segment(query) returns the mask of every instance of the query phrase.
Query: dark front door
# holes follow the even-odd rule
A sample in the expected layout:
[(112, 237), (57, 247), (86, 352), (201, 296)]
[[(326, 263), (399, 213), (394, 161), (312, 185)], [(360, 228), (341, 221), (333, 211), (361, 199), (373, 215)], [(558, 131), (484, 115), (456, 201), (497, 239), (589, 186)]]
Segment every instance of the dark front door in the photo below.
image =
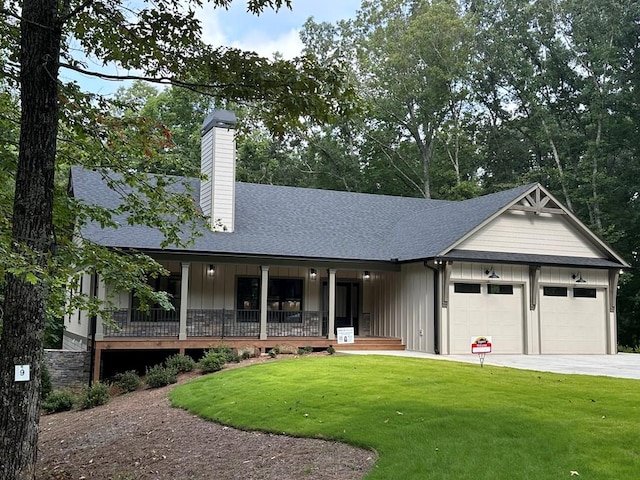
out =
[[(336, 287), (335, 310), (335, 328), (346, 327), (354, 327), (354, 334), (358, 335), (358, 325), (360, 302), (360, 284), (356, 282), (336, 281)], [(328, 286), (326, 282), (323, 285), (323, 302), (325, 306), (325, 312), (328, 308)]]

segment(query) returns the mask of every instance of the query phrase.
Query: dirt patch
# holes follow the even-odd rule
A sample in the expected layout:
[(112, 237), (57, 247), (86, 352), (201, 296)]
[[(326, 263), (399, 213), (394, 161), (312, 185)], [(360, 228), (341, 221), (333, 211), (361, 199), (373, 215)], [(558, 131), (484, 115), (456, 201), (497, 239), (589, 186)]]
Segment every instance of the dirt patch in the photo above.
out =
[[(148, 389), (112, 398), (108, 404), (91, 410), (67, 412), (41, 417), (37, 473), (37, 479), (112, 479), (116, 480), (143, 479), (257, 479), (268, 480), (307, 479), (360, 479), (371, 469), (376, 459), (375, 453), (335, 442), (237, 430), (201, 419), (181, 409), (171, 408), (168, 398), (169, 387), (157, 389)], [(245, 361), (231, 368), (275, 359), (263, 358)], [(192, 379), (194, 374), (180, 377), (179, 383)]]

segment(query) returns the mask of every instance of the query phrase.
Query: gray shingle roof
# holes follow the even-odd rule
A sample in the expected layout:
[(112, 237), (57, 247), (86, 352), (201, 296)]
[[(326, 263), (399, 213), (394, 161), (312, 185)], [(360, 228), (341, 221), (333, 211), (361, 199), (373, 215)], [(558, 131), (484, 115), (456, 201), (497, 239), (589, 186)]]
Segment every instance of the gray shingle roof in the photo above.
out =
[[(353, 261), (404, 261), (431, 258), (450, 247), (463, 236), (534, 187), (533, 184), (460, 202), (389, 196), (267, 185), (236, 183), (235, 231), (231, 233), (214, 233), (202, 226), (203, 235), (187, 248), (168, 247), (164, 250), (220, 255), (272, 256), (276, 257), (326, 259)], [(148, 227), (126, 225), (126, 218), (119, 218), (121, 228), (102, 228), (94, 223), (84, 226), (81, 233), (86, 239), (105, 246), (151, 250), (158, 250), (163, 239), (160, 233)], [(119, 195), (107, 186), (101, 173), (74, 167), (72, 171), (72, 187), (74, 196), (86, 203), (114, 209), (120, 204)], [(175, 177), (175, 191), (183, 191), (182, 182), (188, 182), (196, 193), (199, 189), (199, 180)]]

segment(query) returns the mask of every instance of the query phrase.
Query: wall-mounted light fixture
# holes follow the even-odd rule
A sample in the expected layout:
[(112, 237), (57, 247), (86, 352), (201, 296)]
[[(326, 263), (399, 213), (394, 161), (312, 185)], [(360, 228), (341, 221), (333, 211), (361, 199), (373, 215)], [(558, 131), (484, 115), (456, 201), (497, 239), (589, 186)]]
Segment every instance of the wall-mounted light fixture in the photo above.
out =
[(210, 263), (207, 269), (207, 275), (208, 277), (212, 277), (215, 275), (216, 269), (215, 265)]
[(317, 270), (313, 268), (311, 268), (309, 272), (309, 275), (311, 280), (315, 280), (317, 277)]
[(487, 277), (490, 279), (497, 279), (501, 277), (497, 274), (496, 273), (493, 266), (491, 266), (490, 269), (485, 270), (485, 274), (489, 276)]
[(577, 284), (578, 283), (585, 283), (587, 282), (582, 276), (581, 272), (576, 273), (578, 274), (572, 274), (571, 278), (575, 280)]
[(363, 278), (363, 279), (367, 280), (370, 279), (370, 271), (364, 271)]

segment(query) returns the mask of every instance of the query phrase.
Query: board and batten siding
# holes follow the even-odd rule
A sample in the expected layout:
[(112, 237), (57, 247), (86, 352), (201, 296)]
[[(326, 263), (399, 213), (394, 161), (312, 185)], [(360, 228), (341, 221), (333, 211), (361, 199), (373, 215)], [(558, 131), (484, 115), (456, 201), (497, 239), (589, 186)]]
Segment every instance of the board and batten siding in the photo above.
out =
[(540, 214), (536, 215), (515, 211), (506, 211), (456, 247), (461, 250), (467, 250), (532, 254), (539, 254), (559, 256), (569, 256), (593, 258), (600, 258), (604, 255), (569, 223), (563, 215)]
[(408, 350), (434, 353), (434, 323), (433, 272), (427, 268), (421, 263), (407, 264), (403, 265), (401, 271), (402, 296), (401, 305), (401, 324), (402, 338)]
[(371, 272), (371, 278), (369, 279), (371, 291), (370, 299), (371, 303), (370, 313), (371, 329), (371, 335), (385, 337), (397, 337), (402, 338), (402, 328), (401, 321), (402, 303), (401, 272)]
[[(234, 130), (215, 127), (210, 130), (202, 137), (201, 150), (201, 172), (207, 179), (202, 181), (200, 195), (200, 205), (203, 212), (210, 217), (211, 228), (230, 232), (234, 232), (235, 184), (235, 152)], [(224, 228), (219, 228), (216, 223), (219, 220)]]

